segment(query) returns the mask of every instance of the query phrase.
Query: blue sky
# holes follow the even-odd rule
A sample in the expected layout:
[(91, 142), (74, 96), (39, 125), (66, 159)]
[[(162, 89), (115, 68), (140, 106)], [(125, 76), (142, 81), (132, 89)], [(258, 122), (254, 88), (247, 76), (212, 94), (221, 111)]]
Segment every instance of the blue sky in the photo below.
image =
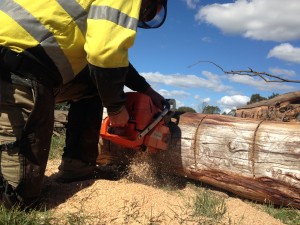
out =
[(224, 74), (219, 68), (209, 63), (202, 63), (194, 64), (200, 61), (211, 61), (217, 64), (227, 71), (234, 70), (246, 70), (250, 68), (259, 72), (264, 72), (282, 77), (291, 80), (300, 80), (300, 0), (239, 0), (233, 1), (225, 0), (215, 1), (193, 0), (169, 0), (168, 7), (168, 16), (166, 22), (161, 28), (149, 30), (139, 29), (134, 46), (130, 50), (130, 60), (135, 67), (147, 80), (152, 86), (156, 90), (166, 98), (174, 98), (177, 102), (177, 107), (184, 106), (191, 107), (200, 112), (205, 104), (219, 107), (223, 112), (246, 104), (252, 95), (257, 93), (264, 97), (271, 96), (273, 92), (281, 94), (299, 90), (300, 84), (296, 83), (268, 83), (257, 77)]

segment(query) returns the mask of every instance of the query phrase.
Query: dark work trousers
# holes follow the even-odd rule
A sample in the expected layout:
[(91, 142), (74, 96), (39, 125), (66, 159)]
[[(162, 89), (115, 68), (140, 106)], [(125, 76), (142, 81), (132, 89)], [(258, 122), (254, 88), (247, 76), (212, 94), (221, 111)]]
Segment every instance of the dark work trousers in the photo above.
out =
[(3, 195), (9, 202), (20, 201), (27, 205), (35, 201), (40, 194), (42, 186), (42, 182), (48, 158), (50, 147), (54, 121), (54, 106), (55, 102), (70, 101), (70, 110), (68, 118), (66, 144), (65, 151), (63, 156), (78, 159), (91, 164), (95, 164), (98, 153), (99, 132), (102, 119), (102, 105), (96, 89), (91, 80), (87, 68), (69, 83), (64, 85), (59, 89), (53, 89), (35, 81), (16, 77), (12, 79), (1, 79), (5, 76), (1, 76), (0, 87), (0, 139), (1, 151), (0, 162), (1, 166), (0, 173), (0, 188), (6, 191), (8, 185), (12, 191)]
[(68, 122), (66, 132), (66, 142), (64, 150), (63, 157), (77, 159), (89, 164), (95, 165), (98, 154), (98, 149), (99, 135), (102, 119), (103, 107), (95, 85), (92, 81), (88, 73), (88, 68), (86, 68), (71, 82), (63, 86), (57, 94), (55, 98), (57, 103), (67, 101), (70, 103), (70, 107), (68, 115)]

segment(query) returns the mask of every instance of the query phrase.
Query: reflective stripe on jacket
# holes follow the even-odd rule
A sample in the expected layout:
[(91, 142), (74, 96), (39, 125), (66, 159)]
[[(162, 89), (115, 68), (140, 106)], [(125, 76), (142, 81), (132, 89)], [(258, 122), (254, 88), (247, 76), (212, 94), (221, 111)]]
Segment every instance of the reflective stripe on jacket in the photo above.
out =
[(22, 52), (27, 49), (40, 45), (55, 64), (59, 71), (63, 79), (63, 84), (71, 80), (89, 63), (95, 66), (103, 68), (116, 68), (128, 66), (128, 49), (133, 45), (136, 34), (141, 0), (59, 0), (54, 1), (44, 0), (33, 1), (31, 0), (0, 0), (0, 45), (8, 47), (17, 52)]

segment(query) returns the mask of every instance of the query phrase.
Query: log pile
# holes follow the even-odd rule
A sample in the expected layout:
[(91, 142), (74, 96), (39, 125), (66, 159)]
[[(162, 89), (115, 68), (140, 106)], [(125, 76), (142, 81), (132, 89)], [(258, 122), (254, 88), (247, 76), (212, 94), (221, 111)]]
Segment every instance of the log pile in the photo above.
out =
[[(180, 116), (178, 125), (171, 123), (170, 128), (172, 133), (167, 151), (157, 153), (156, 158), (173, 174), (190, 178), (215, 186), (228, 191), (245, 198), (262, 202), (269, 202), (280, 205), (290, 206), (296, 208), (300, 208), (300, 123), (294, 122), (288, 123), (272, 121), (247, 119), (227, 116), (215, 115), (209, 115), (193, 113), (186, 113)], [(100, 144), (100, 155), (97, 161), (101, 164), (110, 163), (127, 163), (126, 157), (132, 157), (132, 151), (124, 149), (112, 143), (103, 140)]]
[(300, 121), (300, 91), (292, 92), (280, 95), (275, 97), (271, 99), (265, 100), (237, 108), (236, 113), (236, 117), (245, 118), (259, 119), (279, 121), (288, 122)]
[(54, 127), (57, 128), (64, 128), (67, 123), (67, 119), (68, 111), (59, 110), (55, 110), (54, 113)]

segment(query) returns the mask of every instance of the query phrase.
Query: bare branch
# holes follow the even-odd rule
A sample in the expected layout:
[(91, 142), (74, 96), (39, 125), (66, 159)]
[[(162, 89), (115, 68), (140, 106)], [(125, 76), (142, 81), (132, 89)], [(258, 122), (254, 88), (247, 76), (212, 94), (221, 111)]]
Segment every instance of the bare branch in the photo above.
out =
[(264, 72), (258, 72), (252, 69), (253, 68), (248, 68), (248, 70), (233, 70), (227, 71), (217, 64), (211, 61), (198, 61), (198, 62), (187, 67), (190, 68), (201, 63), (208, 63), (212, 64), (217, 67), (225, 74), (238, 75), (254, 77), (259, 77), (265, 81), (266, 82), (283, 82), (300, 83), (300, 80), (291, 80), (283, 78), (279, 76), (274, 75)]

